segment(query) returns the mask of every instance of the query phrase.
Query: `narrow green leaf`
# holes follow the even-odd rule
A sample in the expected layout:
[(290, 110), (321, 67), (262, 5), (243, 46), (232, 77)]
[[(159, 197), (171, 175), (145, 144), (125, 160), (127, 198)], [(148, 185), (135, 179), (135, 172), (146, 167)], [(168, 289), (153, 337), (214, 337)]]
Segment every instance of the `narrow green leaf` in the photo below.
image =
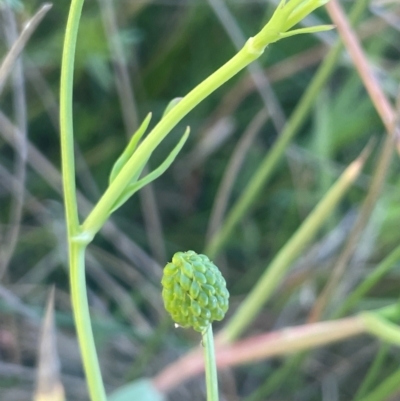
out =
[(390, 376), (386, 378), (372, 391), (366, 396), (358, 400), (361, 401), (384, 401), (390, 399), (396, 399), (391, 397), (396, 393), (397, 393), (400, 387), (400, 369), (396, 369)]
[(395, 267), (397, 262), (400, 261), (400, 244), (385, 258), (377, 265), (369, 275), (365, 277), (362, 281), (351, 293), (337, 312), (332, 315), (336, 318), (342, 316), (351, 308), (375, 285), (392, 269)]
[(143, 187), (156, 179), (164, 173), (169, 167), (175, 159), (178, 154), (184, 145), (190, 133), (190, 127), (187, 127), (186, 131), (178, 143), (165, 160), (159, 167), (140, 180), (130, 184), (122, 194), (112, 209), (111, 213), (113, 212), (121, 206), (134, 194)]
[(326, 31), (334, 29), (336, 27), (333, 25), (330, 24), (326, 25), (321, 25), (310, 27), (297, 29), (293, 30), (283, 33), (280, 35), (281, 39), (301, 34), (312, 33)]
[(110, 174), (109, 181), (110, 185), (114, 180), (125, 164), (133, 154), (139, 142), (143, 135), (146, 131), (150, 122), (153, 113), (149, 113), (146, 117), (141, 125), (138, 129), (133, 135), (125, 149), (121, 155), (114, 164)]
[(285, 24), (284, 29), (286, 31), (288, 30), (306, 17), (318, 8), (328, 3), (330, 0), (313, 0), (304, 2), (302, 2), (294, 7), (290, 15)]
[(277, 288), (285, 274), (293, 262), (301, 253), (314, 237), (323, 224), (338, 204), (360, 173), (370, 150), (368, 146), (361, 155), (352, 163), (347, 168), (333, 185), (324, 197), (316, 206), (306, 219), (293, 235), (281, 249), (267, 267), (255, 286), (250, 293), (242, 303), (222, 332), (221, 336), (225, 341), (229, 342), (237, 338), (256, 316), (266, 302)]

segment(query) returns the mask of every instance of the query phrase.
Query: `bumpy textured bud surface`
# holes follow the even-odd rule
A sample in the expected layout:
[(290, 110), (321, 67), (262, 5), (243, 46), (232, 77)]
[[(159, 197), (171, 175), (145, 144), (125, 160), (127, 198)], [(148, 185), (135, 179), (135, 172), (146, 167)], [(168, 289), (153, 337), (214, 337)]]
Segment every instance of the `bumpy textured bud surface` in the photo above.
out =
[(203, 332), (215, 320), (219, 321), (223, 319), (228, 308), (229, 304), (229, 293), (227, 289), (225, 280), (217, 267), (211, 262), (207, 256), (193, 252), (195, 251), (188, 251), (186, 252), (179, 252), (174, 255), (171, 262), (165, 266), (161, 283), (163, 287), (162, 295), (165, 307), (177, 324), (183, 327), (192, 327), (199, 332)]

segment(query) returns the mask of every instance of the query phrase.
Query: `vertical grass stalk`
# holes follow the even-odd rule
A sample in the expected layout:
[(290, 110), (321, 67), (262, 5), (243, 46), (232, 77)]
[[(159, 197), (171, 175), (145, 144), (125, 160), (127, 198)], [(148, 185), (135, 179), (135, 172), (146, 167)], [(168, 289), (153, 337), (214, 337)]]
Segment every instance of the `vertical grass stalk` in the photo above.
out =
[(91, 401), (106, 401), (106, 397), (98, 360), (91, 326), (89, 309), (86, 290), (85, 267), (85, 253), (86, 243), (74, 240), (80, 233), (76, 194), (73, 125), (73, 79), (75, 50), (80, 18), (83, 4), (83, 0), (72, 0), (69, 13), (64, 42), (61, 71), (60, 102), (60, 128), (63, 186), (67, 228), (70, 274), (70, 283), (72, 302), (72, 307), (83, 364)]

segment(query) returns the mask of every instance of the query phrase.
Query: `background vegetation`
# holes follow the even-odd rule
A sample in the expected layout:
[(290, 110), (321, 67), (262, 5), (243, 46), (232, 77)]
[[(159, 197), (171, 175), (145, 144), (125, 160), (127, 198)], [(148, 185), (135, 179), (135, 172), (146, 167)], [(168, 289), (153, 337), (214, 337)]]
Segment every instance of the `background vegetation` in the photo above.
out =
[[(196, 332), (174, 328), (162, 305), (160, 280), (163, 266), (175, 251), (191, 249), (201, 253), (244, 191), (306, 91), (323, 60), (339, 38), (336, 30), (314, 35), (295, 36), (270, 47), (253, 67), (235, 77), (191, 113), (154, 155), (149, 164), (156, 167), (170, 151), (186, 125), (191, 125), (191, 137), (174, 164), (162, 177), (121, 208), (90, 247), (87, 263), (90, 304), (105, 384), (109, 392), (140, 377), (156, 377), (166, 367), (200, 342)], [(397, 303), (398, 298), (400, 257), (398, 250), (383, 271), (371, 278), (373, 286), (343, 310), (343, 303), (399, 244), (400, 198), (399, 158), (394, 141), (385, 141), (388, 134), (347, 51), (343, 50), (326, 83), (312, 96), (312, 105), (273, 173), (253, 200), (214, 260), (223, 272), (232, 297), (228, 315), (232, 316), (273, 259), (344, 170), (373, 138), (371, 153), (359, 178), (327, 219), (312, 242), (295, 259), (269, 301), (245, 332), (247, 337), (281, 329), (336, 318)], [(1, 81), (0, 148), (1, 243), (0, 256), (0, 400), (29, 400), (44, 391), (45, 370), (53, 383), (62, 383), (68, 400), (88, 399), (71, 316), (61, 187), (58, 124), (58, 99), (61, 52), (69, 2), (55, 2), (39, 23), (7, 81)], [(83, 11), (77, 48), (74, 99), (77, 179), (83, 216), (107, 186), (109, 171), (134, 130), (150, 110), (156, 123), (171, 99), (182, 96), (232, 56), (239, 47), (265, 23), (275, 6), (274, 1), (242, 0), (87, 0)], [(400, 400), (399, 349), (363, 335), (300, 354), (280, 355), (220, 371), (220, 390), (226, 400)], [(357, 34), (380, 88), (395, 105), (399, 81), (400, 7), (396, 1), (369, 1), (357, 24)], [(1, 2), (1, 54), (5, 56), (26, 22), (44, 5), (39, 0)], [(205, 399), (205, 387), (201, 375), (167, 389), (170, 399)], [(46, 301), (54, 285), (55, 327), (40, 331)], [(378, 184), (357, 235), (353, 229), (370, 188), (373, 174)], [(338, 279), (330, 275), (350, 240), (355, 243)], [(236, 162), (231, 189), (220, 186), (231, 162)], [(305, 24), (329, 23), (329, 16), (321, 8)], [(346, 13), (360, 1), (340, 1)], [(216, 202), (222, 202), (222, 211), (216, 212)], [(319, 314), (315, 305), (325, 304)]]

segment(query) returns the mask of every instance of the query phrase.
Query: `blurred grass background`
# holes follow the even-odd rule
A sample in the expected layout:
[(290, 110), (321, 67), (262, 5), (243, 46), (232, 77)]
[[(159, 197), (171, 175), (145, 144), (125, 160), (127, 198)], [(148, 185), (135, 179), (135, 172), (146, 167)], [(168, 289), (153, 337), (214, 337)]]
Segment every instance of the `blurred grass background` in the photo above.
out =
[[(87, 259), (89, 293), (95, 332), (106, 387), (111, 390), (131, 380), (154, 375), (200, 341), (195, 332), (174, 329), (162, 306), (160, 286), (161, 268), (176, 250), (203, 250), (216, 224), (210, 217), (229, 161), (239, 142), (244, 162), (235, 174), (232, 190), (228, 197), (228, 210), (241, 193), (282, 129), (338, 34), (334, 30), (325, 34), (297, 36), (269, 47), (253, 69), (239, 74), (194, 110), (161, 146), (149, 163), (155, 168), (172, 148), (185, 125), (191, 125), (191, 137), (175, 163), (163, 176), (116, 212), (110, 225), (95, 239)], [(55, 315), (61, 376), (68, 400), (87, 400), (87, 395), (74, 332), (69, 295), (63, 211), (59, 171), (58, 97), (61, 53), (69, 2), (55, 2), (22, 51), (22, 76), (16, 69), (1, 93), (1, 111), (22, 131), (26, 130), (29, 144), (25, 179), (21, 181), (17, 152), (4, 137), (7, 126), (0, 117), (0, 142), (1, 252), (4, 270), (0, 291), (0, 400), (31, 400), (36, 380), (41, 322), (50, 288), (55, 285)], [(258, 31), (274, 10), (274, 2), (231, 0), (86, 0), (81, 21), (76, 58), (74, 100), (77, 178), (83, 216), (106, 188), (110, 170), (133, 131), (150, 110), (156, 123), (171, 99), (182, 96), (232, 56), (245, 39)], [(215, 260), (222, 270), (231, 293), (231, 315), (270, 262), (348, 164), (355, 159), (371, 138), (375, 138), (374, 149), (361, 176), (302, 257), (296, 261), (275, 295), (245, 334), (250, 335), (304, 323), (326, 282), (364, 200), (386, 132), (346, 52), (343, 52), (333, 73), (318, 96), (312, 110), (273, 175)], [(222, 371), (219, 381), (224, 400), (353, 400), (373, 361), (379, 366), (364, 392), (368, 394), (383, 380), (399, 370), (400, 354), (397, 348), (384, 346), (372, 338), (363, 337), (315, 350), (301, 358), (283, 357)], [(375, 208), (342, 279), (328, 303), (331, 314), (349, 293), (400, 243), (400, 163), (395, 154)], [(357, 25), (364, 49), (384, 92), (395, 103), (400, 75), (400, 8), (396, 1), (371, 1)], [(18, 31), (43, 3), (33, 0), (1, 4), (0, 54), (6, 55), (12, 41), (13, 20)], [(399, 261), (347, 314), (397, 302), (399, 292)], [(205, 399), (205, 388), (200, 377), (172, 391), (170, 399)], [(323, 10), (318, 10), (307, 23), (330, 21)], [(15, 214), (15, 207), (23, 199), (22, 215)], [(341, 1), (347, 12), (355, 1)], [(18, 229), (15, 247), (9, 237)], [(399, 400), (400, 385), (390, 399)], [(27, 111), (17, 106), (21, 100)], [(126, 77), (133, 91), (124, 84)]]

